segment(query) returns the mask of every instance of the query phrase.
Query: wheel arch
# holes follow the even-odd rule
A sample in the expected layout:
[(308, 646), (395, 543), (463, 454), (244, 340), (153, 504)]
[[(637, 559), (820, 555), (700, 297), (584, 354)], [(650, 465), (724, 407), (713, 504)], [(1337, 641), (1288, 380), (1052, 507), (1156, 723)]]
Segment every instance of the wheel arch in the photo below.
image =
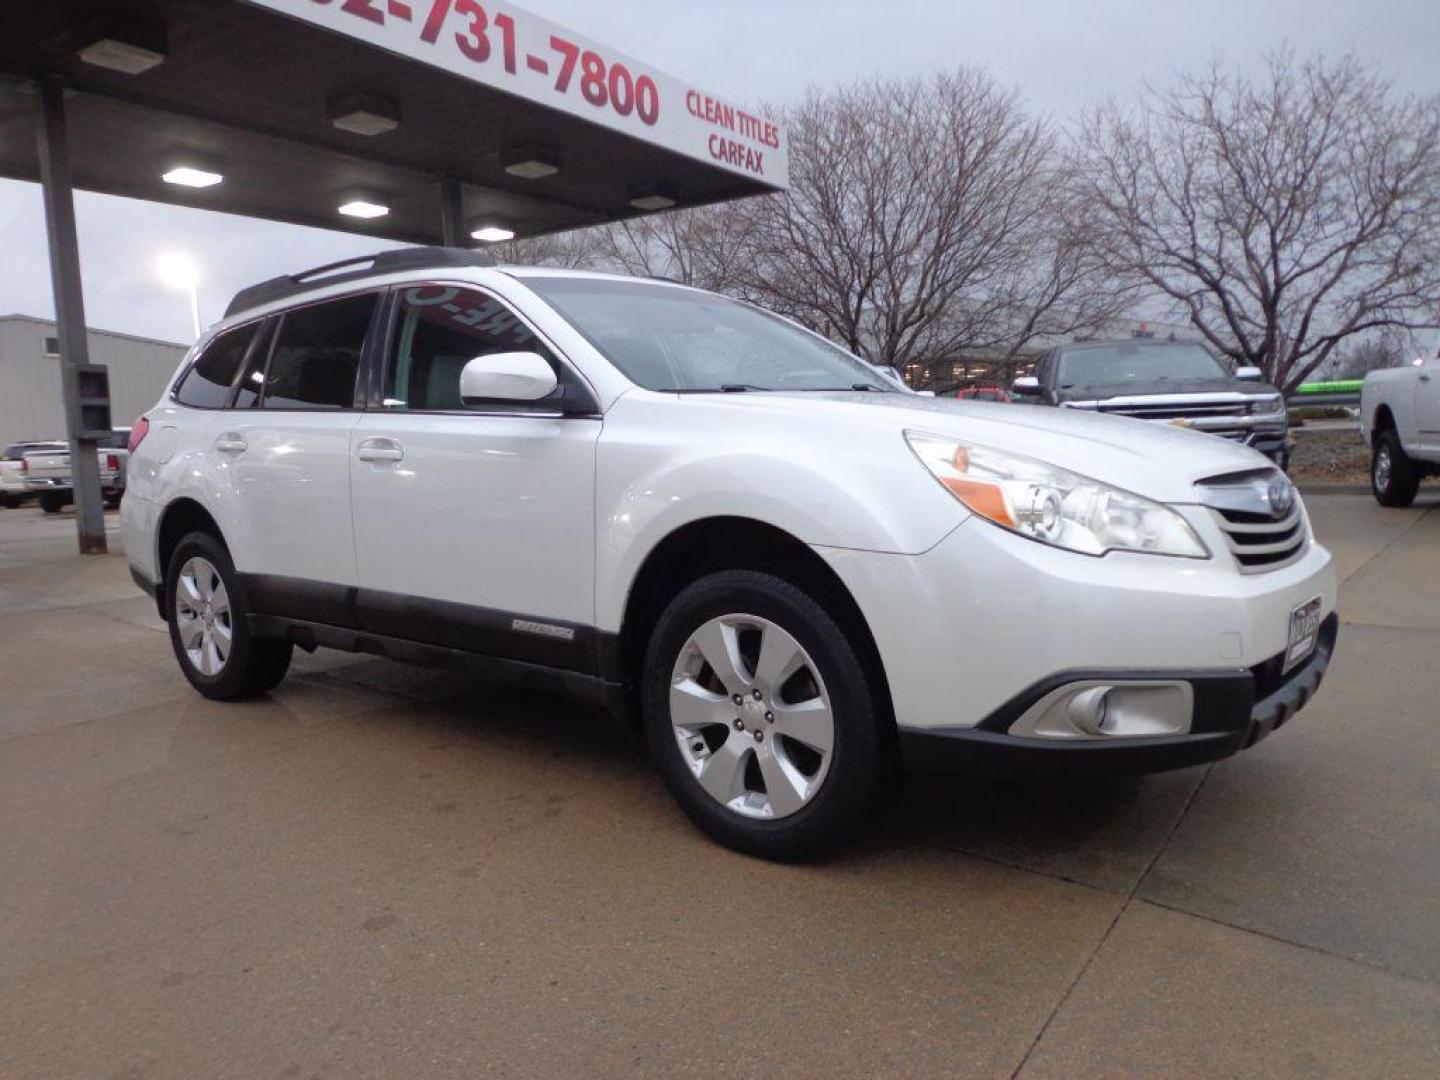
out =
[(1371, 426), (1371, 441), (1372, 449), (1377, 443), (1382, 433), (1387, 430), (1398, 430), (1396, 421), (1393, 412), (1388, 404), (1382, 403), (1377, 408)]
[(723, 570), (745, 569), (775, 574), (804, 590), (825, 607), (850, 637), (881, 697), (880, 706), (890, 732), (895, 726), (888, 680), (876, 641), (858, 603), (834, 569), (804, 542), (783, 529), (759, 520), (740, 516), (716, 516), (690, 521), (672, 530), (646, 555), (628, 588), (613, 661), (627, 689), (628, 719), (638, 723), (635, 695), (649, 633), (665, 606), (687, 585), (705, 575)]
[(156, 603), (161, 617), (166, 618), (164, 590), (170, 559), (183, 537), (194, 532), (207, 532), (228, 548), (224, 534), (214, 516), (196, 499), (181, 496), (168, 504), (160, 515), (156, 530)]

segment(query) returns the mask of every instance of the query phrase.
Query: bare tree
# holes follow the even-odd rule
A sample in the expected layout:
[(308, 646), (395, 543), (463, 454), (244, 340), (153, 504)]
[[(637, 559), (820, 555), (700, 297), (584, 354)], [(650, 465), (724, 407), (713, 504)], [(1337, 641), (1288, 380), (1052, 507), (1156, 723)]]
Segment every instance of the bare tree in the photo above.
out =
[(813, 93), (788, 115), (791, 189), (787, 195), (748, 205), (744, 242), (724, 264), (735, 290), (790, 315), (877, 363), (901, 367), (970, 349), (995, 350), (1011, 356), (1036, 336), (1093, 324), (1116, 311), (1121, 292), (1102, 280), (1084, 214), (1067, 215), (1067, 189), (1056, 172), (1055, 138), (1045, 124), (1027, 116), (1016, 98), (978, 70), (966, 69), (926, 81), (867, 81), (833, 93)]
[(521, 266), (543, 266), (567, 269), (591, 269), (604, 267), (608, 244), (603, 234), (609, 226), (604, 226), (505, 241), (491, 245), (487, 250), (502, 264)]
[(746, 226), (755, 200), (660, 213), (622, 222), (599, 231), (599, 250), (602, 261), (610, 268), (635, 275), (662, 278), (705, 289), (733, 293), (739, 290), (744, 262), (751, 256), (752, 239)]
[(1349, 338), (1387, 328), (1424, 328), (1440, 324), (1440, 99), (1402, 97), (1352, 57), (1299, 63), (1285, 53), (1272, 56), (1258, 81), (1226, 74), (1218, 64), (1166, 91), (1147, 90), (1138, 110), (1111, 105), (1085, 116), (1074, 143), (1081, 197), (1094, 212), (1103, 256), (1114, 271), (1172, 300), (1211, 344), (1239, 364), (1260, 366), (1271, 381), (1291, 390)]

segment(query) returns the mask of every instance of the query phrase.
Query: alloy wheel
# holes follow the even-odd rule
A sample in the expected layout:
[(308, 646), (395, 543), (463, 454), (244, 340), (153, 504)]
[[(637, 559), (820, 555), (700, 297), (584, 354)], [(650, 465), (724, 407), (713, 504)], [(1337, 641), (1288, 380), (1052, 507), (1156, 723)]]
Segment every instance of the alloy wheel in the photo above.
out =
[(219, 676), (228, 661), (233, 643), (232, 612), (227, 590), (216, 567), (204, 557), (195, 556), (185, 562), (178, 574), (175, 601), (175, 613), (180, 641), (189, 662), (196, 671), (207, 677)]
[(834, 752), (835, 728), (831, 700), (813, 659), (788, 631), (763, 617), (737, 613), (714, 617), (695, 630), (680, 651), (673, 670), (669, 697), (670, 719), (683, 760), (703, 789), (715, 800), (741, 816), (776, 820), (798, 812), (816, 795), (825, 780)]

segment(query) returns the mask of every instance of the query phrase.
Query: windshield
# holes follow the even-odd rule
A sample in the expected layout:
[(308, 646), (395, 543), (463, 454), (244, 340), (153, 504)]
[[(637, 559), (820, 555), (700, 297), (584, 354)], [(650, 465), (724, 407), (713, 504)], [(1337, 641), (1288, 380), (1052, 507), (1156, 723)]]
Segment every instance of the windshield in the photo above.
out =
[(1123, 343), (1062, 351), (1058, 371), (1059, 389), (1089, 386), (1110, 386), (1139, 383), (1225, 379), (1230, 374), (1203, 345), (1171, 344), (1155, 345)]
[(620, 280), (538, 276), (525, 278), (525, 283), (560, 313), (632, 382), (651, 391), (682, 392), (733, 390), (836, 390), (859, 389), (899, 392), (870, 365), (817, 336), (757, 308), (710, 293), (664, 285)]

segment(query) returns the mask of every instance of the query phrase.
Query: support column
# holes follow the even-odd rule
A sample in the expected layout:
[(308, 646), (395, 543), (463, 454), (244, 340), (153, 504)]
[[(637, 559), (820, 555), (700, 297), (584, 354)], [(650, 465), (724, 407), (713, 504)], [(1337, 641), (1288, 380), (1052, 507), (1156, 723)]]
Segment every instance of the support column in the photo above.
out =
[(62, 379), (62, 391), (67, 431), (80, 554), (103, 554), (107, 552), (96, 440), (80, 438), (85, 429), (80, 406), (80, 367), (89, 364), (87, 330), (83, 300), (63, 85), (56, 79), (46, 77), (37, 84), (37, 142), (47, 230)]
[(447, 177), (440, 184), (443, 244), (448, 247), (463, 247), (468, 246), (466, 242), (461, 183), (458, 179)]

